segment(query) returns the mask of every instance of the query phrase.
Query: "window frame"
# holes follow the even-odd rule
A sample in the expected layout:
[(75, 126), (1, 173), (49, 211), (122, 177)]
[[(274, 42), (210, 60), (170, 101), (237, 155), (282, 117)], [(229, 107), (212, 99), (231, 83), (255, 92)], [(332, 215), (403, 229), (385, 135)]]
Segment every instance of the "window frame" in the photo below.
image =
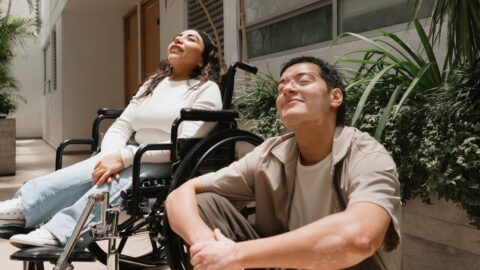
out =
[[(281, 14), (272, 15), (264, 19), (255, 21), (246, 26), (246, 31), (248, 36), (248, 32), (253, 30), (279, 22), (302, 14), (327, 5), (331, 4), (332, 8), (332, 39), (291, 49), (271, 53), (255, 57), (249, 57), (247, 61), (252, 62), (259, 61), (288, 55), (301, 53), (306, 51), (324, 48), (334, 45), (332, 43), (339, 34), (339, 19), (338, 0), (319, 0), (316, 2), (299, 6), (290, 9)], [(381, 36), (378, 30), (381, 29), (385, 31), (394, 33), (404, 31), (409, 21), (366, 31), (358, 33), (363, 36), (370, 38)], [(358, 38), (351, 36), (345, 36), (337, 39), (335, 45), (345, 44), (351, 42), (358, 41)], [(237, 18), (237, 38), (241, 43), (240, 15)], [(425, 25), (429, 25), (429, 20), (430, 16), (418, 20)], [(242, 54), (240, 46), (238, 55)], [(410, 27), (407, 32), (411, 31), (411, 27)]]
[[(248, 32), (283, 21), (320, 8), (325, 6), (332, 5), (332, 37), (337, 36), (335, 31), (337, 22), (336, 24), (337, 17), (336, 12), (333, 5), (336, 0), (319, 0), (319, 1), (312, 3), (304, 5), (300, 5), (294, 8), (289, 9), (283, 13), (270, 16), (262, 20), (255, 21), (249, 25), (246, 25), (246, 32), (248, 36)], [(332, 39), (331, 40), (323, 41), (291, 49), (284, 50), (263, 55), (254, 57), (249, 57), (248, 60), (251, 61), (255, 61), (269, 58), (278, 56), (285, 55), (308, 49), (312, 47), (318, 47), (320, 44), (323, 48), (325, 44), (331, 43)], [(241, 36), (241, 29), (238, 29)]]

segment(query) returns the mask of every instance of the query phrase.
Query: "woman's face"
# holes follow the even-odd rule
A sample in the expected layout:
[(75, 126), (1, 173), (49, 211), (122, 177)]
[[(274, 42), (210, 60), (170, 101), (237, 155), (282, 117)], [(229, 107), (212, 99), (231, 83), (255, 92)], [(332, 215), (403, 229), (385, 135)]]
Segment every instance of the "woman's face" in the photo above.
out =
[(193, 71), (194, 69), (203, 65), (203, 59), (202, 55), (204, 50), (204, 46), (203, 41), (199, 33), (193, 30), (185, 30), (174, 37), (173, 41), (169, 44), (168, 49), (168, 61), (173, 68), (178, 71), (182, 69), (187, 72)]

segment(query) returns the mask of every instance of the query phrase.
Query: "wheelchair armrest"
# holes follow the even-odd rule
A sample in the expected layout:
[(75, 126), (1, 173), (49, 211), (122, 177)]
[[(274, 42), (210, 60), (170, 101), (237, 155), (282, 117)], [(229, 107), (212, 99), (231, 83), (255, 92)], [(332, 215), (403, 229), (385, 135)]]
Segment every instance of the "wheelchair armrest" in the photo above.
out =
[(62, 168), (62, 163), (63, 153), (65, 148), (70, 145), (89, 145), (91, 146), (91, 150), (92, 152), (97, 150), (93, 148), (95, 143), (94, 139), (90, 138), (87, 139), (70, 139), (66, 140), (63, 142), (57, 147), (56, 154), (55, 170), (58, 170)]
[(183, 108), (180, 113), (182, 120), (187, 121), (205, 121), (212, 122), (229, 121), (233, 121), (234, 119), (239, 117), (239, 113), (234, 110), (206, 110), (191, 108)]
[[(140, 201), (139, 202), (140, 184), (141, 160), (144, 153), (149, 151), (160, 150), (170, 150), (172, 153), (173, 144), (169, 143), (165, 143), (161, 144), (144, 144), (140, 145), (136, 152), (134, 156), (133, 162), (132, 175), (132, 205), (139, 205)], [(131, 212), (126, 212), (134, 217), (139, 215), (138, 207), (134, 207)]]
[(115, 109), (105, 108), (101, 108), (97, 110), (97, 115), (103, 115), (109, 118), (116, 118), (120, 116), (123, 112), (125, 110), (121, 109)]

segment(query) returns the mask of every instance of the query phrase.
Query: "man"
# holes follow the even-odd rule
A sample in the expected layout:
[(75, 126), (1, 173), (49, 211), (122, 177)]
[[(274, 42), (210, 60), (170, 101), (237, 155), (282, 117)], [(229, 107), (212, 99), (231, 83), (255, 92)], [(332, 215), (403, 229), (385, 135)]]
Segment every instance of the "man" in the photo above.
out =
[[(269, 139), (237, 162), (217, 172), (204, 175), (189, 181), (170, 194), (166, 201), (167, 214), (173, 230), (190, 245), (191, 262), (195, 269), (289, 268), (306, 269), (399, 269), (388, 252), (398, 247), (400, 238), (400, 211), (401, 206), (396, 168), (393, 159), (380, 144), (367, 134), (351, 127), (344, 127), (344, 89), (338, 72), (330, 65), (317, 58), (304, 56), (292, 59), (282, 66), (276, 104), (280, 119), (292, 133)], [(236, 210), (254, 200), (256, 204), (255, 226), (250, 225)]]

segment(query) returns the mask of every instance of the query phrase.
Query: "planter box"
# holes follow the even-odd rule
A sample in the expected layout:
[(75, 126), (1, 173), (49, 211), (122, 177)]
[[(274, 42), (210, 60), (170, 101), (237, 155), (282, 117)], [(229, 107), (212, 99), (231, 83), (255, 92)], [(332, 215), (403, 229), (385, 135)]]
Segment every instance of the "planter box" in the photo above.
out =
[(15, 141), (16, 137), (15, 122), (15, 118), (4, 118), (0, 120), (0, 175), (14, 175), (15, 173), (16, 147)]
[(452, 203), (441, 200), (432, 199), (433, 205), (427, 205), (416, 199), (407, 202), (403, 209), (402, 226), (403, 224), (402, 265), (402, 269), (409, 270), (476, 270), (480, 269), (480, 230), (469, 224), (470, 222), (464, 210)]

